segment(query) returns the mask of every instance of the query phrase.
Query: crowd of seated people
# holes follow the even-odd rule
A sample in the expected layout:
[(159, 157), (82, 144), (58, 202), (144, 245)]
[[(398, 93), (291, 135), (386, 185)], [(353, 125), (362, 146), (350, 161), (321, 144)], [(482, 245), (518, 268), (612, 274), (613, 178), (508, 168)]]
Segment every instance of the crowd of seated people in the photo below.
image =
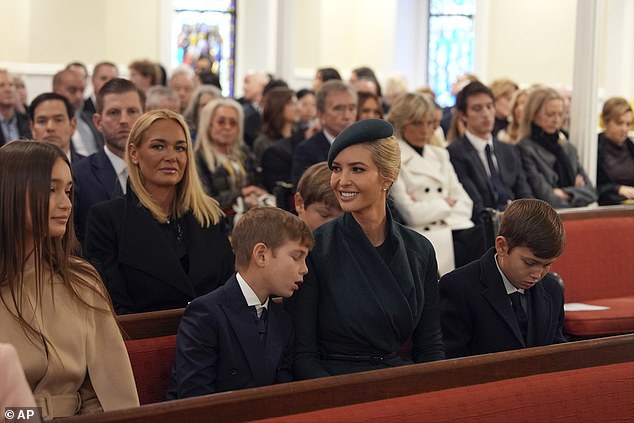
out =
[[(456, 105), (443, 111), (428, 88), (412, 92), (395, 87), (387, 102), (371, 68), (357, 67), (347, 83), (335, 68), (319, 68), (312, 89), (295, 90), (272, 75), (257, 71), (247, 72), (242, 99), (224, 98), (216, 85), (205, 84), (210, 65), (201, 62), (199, 69), (177, 68), (167, 78), (155, 62), (140, 60), (129, 64), (130, 79), (120, 78), (116, 65), (101, 61), (90, 74), (82, 63), (71, 63), (54, 76), (50, 92), (41, 93), (25, 108), (17, 95), (12, 74), (0, 68), (0, 200), (6, 212), (0, 213), (0, 317), (10, 323), (0, 328), (0, 342), (14, 345), (35, 400), (47, 419), (139, 405), (131, 369), (114, 315), (186, 307), (177, 342), (169, 399), (297, 380), (563, 342), (563, 291), (547, 271), (565, 248), (565, 233), (555, 209), (600, 204), (620, 204), (634, 201), (634, 144), (630, 138), (632, 107), (623, 97), (608, 98), (601, 114), (604, 131), (598, 135), (597, 189), (593, 186), (564, 127), (568, 104), (560, 92), (539, 84), (523, 90), (512, 80), (496, 80), (489, 86), (466, 74), (455, 83)], [(493, 249), (486, 250), (479, 218), (484, 209), (506, 211)], [(270, 296), (285, 296), (284, 307), (269, 300)], [(94, 92), (84, 99), (84, 88), (91, 79)], [(76, 352), (77, 340), (88, 347)], [(543, 321), (546, 306), (552, 319)]]

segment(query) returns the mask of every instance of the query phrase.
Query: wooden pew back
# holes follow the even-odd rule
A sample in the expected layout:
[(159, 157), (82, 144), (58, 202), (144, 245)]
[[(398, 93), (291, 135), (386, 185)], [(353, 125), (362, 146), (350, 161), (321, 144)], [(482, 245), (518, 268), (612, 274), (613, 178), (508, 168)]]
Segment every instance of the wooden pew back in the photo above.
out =
[(534, 375), (628, 362), (634, 361), (634, 334), (599, 339), (441, 361), (367, 372), (222, 393), (200, 397), (148, 405), (137, 408), (110, 412), (88, 417), (81, 416), (66, 420), (76, 422), (118, 422), (125, 423), (185, 421), (189, 423), (204, 422), (233, 422), (275, 417), (323, 409), (424, 393)]
[(151, 312), (121, 315), (117, 316), (117, 320), (124, 333), (125, 339), (137, 339), (152, 338), (164, 336), (175, 335), (177, 331), (180, 320), (184, 312), (184, 308), (165, 310)]

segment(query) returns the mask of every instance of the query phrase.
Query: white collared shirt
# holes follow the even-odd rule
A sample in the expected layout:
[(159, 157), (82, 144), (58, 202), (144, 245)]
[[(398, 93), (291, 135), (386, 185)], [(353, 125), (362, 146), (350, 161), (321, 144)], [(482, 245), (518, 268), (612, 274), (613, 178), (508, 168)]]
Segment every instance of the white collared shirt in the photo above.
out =
[(260, 317), (263, 308), (268, 310), (269, 299), (268, 297), (263, 305), (253, 290), (240, 274), (238, 271), (236, 274), (236, 278), (243, 295), (249, 307), (255, 307), (258, 318)]
[(498, 262), (498, 256), (499, 255), (495, 254), (495, 260), (496, 266), (502, 278), (507, 294), (511, 294), (515, 292), (519, 292), (524, 295), (525, 291), (526, 290), (516, 288), (509, 280), (501, 269)]
[(104, 145), (104, 150), (106, 155), (110, 161), (114, 169), (124, 194), (126, 193), (128, 172), (127, 171), (127, 165), (125, 161), (115, 154), (111, 152), (107, 145)]
[(494, 150), (492, 139), (492, 135), (487, 139), (480, 138), (466, 130), (465, 134), (467, 139), (473, 146), (476, 150), (481, 161), (489, 177), (491, 176), (491, 171), (489, 168), (485, 150), (485, 149), (488, 144), (492, 153), (492, 159), (496, 167), (499, 168)]
[(332, 135), (325, 129), (323, 129), (323, 131), (324, 135), (330, 144), (331, 145), (332, 145), (336, 137)]

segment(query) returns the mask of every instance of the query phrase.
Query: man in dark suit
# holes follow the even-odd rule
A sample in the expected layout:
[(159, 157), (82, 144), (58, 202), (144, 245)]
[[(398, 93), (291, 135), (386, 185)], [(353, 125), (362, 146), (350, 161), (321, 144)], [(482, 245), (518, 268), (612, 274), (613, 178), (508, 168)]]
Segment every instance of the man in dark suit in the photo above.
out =
[(516, 146), (501, 143), (491, 135), (495, 120), (495, 111), (494, 98), (491, 90), (476, 80), (464, 87), (457, 96), (456, 107), (458, 118), (464, 121), (466, 128), (465, 135), (451, 143), (448, 147), (452, 164), (461, 183), (473, 201), (473, 211), (472, 220), (478, 224), (482, 208), (492, 208), (498, 210), (504, 210), (509, 201), (519, 198), (531, 198), (532, 194), (524, 173), (520, 155)]
[(77, 152), (87, 156), (96, 152), (103, 146), (103, 140), (101, 135), (93, 123), (92, 114), (83, 112), (83, 97), (86, 83), (81, 74), (74, 70), (70, 69), (65, 69), (55, 74), (53, 78), (53, 89), (52, 91), (67, 98), (75, 111), (75, 116), (77, 119), (77, 126), (72, 141)]
[(144, 110), (145, 96), (132, 82), (124, 79), (115, 78), (104, 85), (97, 96), (97, 112), (94, 116), (94, 123), (103, 135), (105, 146), (95, 153), (73, 166), (75, 194), (74, 211), (76, 229), (78, 238), (82, 243), (88, 211), (96, 203), (112, 199), (126, 193), (127, 168), (124, 159), (127, 138), (134, 123), (140, 117)]
[(304, 171), (310, 166), (316, 163), (327, 160), (330, 146), (339, 133), (355, 122), (357, 111), (357, 95), (349, 86), (339, 80), (332, 80), (324, 83), (316, 94), (317, 115), (321, 123), (322, 129), (313, 136), (300, 143), (295, 149), (293, 155), (292, 173), (291, 178), (294, 186), (296, 186)]
[(270, 76), (263, 72), (249, 71), (245, 77), (243, 85), (244, 96), (237, 100), (242, 105), (244, 112), (244, 133), (243, 135), (245, 143), (251, 148), (255, 139), (259, 134), (262, 125), (261, 108), (261, 104), (263, 97), (264, 88), (271, 78)]
[(482, 258), (443, 276), (440, 281), (441, 319), (444, 347), (447, 358), (475, 355), (566, 342), (563, 334), (564, 314), (564, 302), (563, 289), (556, 278), (548, 273), (550, 267), (563, 252), (565, 245), (565, 234), (562, 222), (553, 208), (546, 202), (534, 199), (514, 200), (506, 209), (495, 244)]
[(119, 74), (117, 66), (111, 62), (104, 61), (98, 63), (94, 66), (91, 78), (92, 88), (92, 94), (88, 97), (84, 99), (83, 108), (83, 112), (84, 112), (91, 116), (96, 112), (96, 97), (103, 85), (112, 79), (118, 78)]
[(0, 69), (0, 147), (9, 142), (19, 139), (28, 139), (32, 138), (28, 116), (17, 111), (16, 106), (17, 99), (15, 86), (13, 81), (13, 77), (6, 69)]
[(52, 93), (44, 93), (37, 96), (31, 103), (28, 110), (31, 123), (31, 128), (34, 140), (49, 142), (54, 144), (61, 148), (67, 156), (72, 165), (85, 157), (77, 153), (72, 144), (71, 139), (76, 127), (76, 119), (74, 116), (74, 110), (66, 98), (58, 94)]
[(290, 297), (299, 286), (308, 270), (305, 261), (307, 255), (313, 244), (313, 238), (309, 227), (296, 216), (277, 208), (264, 207), (251, 209), (239, 220), (232, 234), (232, 244), (235, 252), (237, 273), (218, 289), (193, 301), (189, 304), (181, 321), (177, 336), (176, 353), (168, 399), (182, 398), (291, 381), (293, 334), (293, 323), (282, 305), (269, 300), (272, 295)]

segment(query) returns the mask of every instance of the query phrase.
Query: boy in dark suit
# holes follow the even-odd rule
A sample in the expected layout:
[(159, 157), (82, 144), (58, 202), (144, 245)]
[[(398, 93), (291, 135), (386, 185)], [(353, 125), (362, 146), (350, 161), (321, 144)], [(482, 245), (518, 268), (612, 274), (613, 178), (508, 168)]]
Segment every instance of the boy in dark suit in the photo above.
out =
[(441, 319), (444, 346), (447, 358), (466, 356), (565, 342), (563, 334), (564, 313), (563, 306), (564, 302), (563, 289), (556, 278), (548, 273), (551, 266), (562, 253), (565, 246), (565, 234), (563, 224), (554, 209), (544, 201), (532, 199), (513, 200), (504, 213), (495, 245), (482, 258), (445, 275), (440, 281)]
[(272, 295), (290, 297), (299, 287), (307, 270), (305, 259), (314, 242), (310, 228), (297, 217), (283, 210), (271, 207), (259, 207), (250, 210), (240, 219), (232, 233), (232, 245), (235, 253), (237, 273), (218, 289), (191, 302), (187, 308), (178, 328), (175, 362), (172, 371), (171, 386), (166, 398), (175, 399), (291, 381), (293, 330), (292, 322), (282, 305), (269, 300)]

